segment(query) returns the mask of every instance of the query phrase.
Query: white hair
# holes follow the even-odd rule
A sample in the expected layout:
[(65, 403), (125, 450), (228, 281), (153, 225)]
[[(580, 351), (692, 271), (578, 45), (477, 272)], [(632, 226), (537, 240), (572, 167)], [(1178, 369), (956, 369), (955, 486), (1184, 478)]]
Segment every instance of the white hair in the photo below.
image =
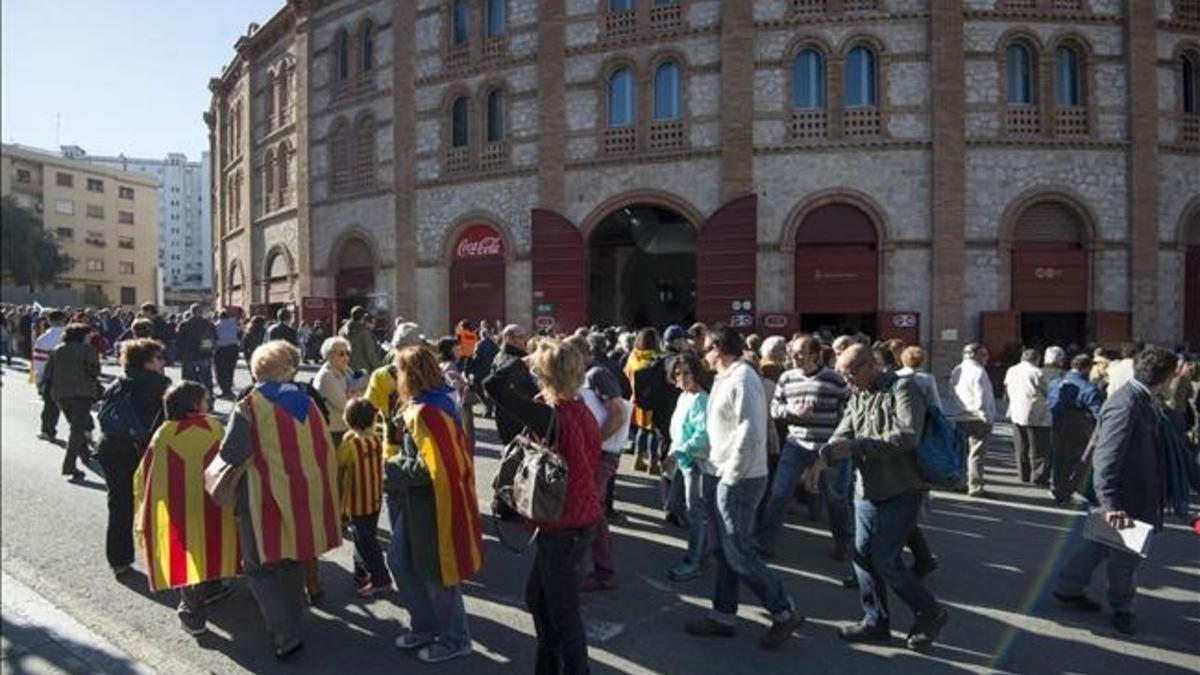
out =
[(419, 345), (421, 342), (420, 329), (418, 324), (410, 322), (404, 322), (397, 325), (392, 337), (392, 343), (393, 347), (398, 348), (415, 345)]
[(1045, 350), (1043, 358), (1043, 365), (1048, 366), (1061, 366), (1065, 363), (1066, 354), (1064, 348), (1057, 346), (1050, 346)]
[(328, 360), (329, 356), (335, 347), (342, 346), (348, 354), (352, 351), (351, 344), (346, 338), (339, 336), (333, 336), (324, 340), (320, 348), (320, 353), (322, 360)]
[(768, 359), (772, 353), (781, 348), (785, 348), (786, 342), (786, 338), (776, 335), (765, 338), (760, 347), (760, 356), (765, 359)]
[(511, 323), (504, 326), (500, 333), (501, 340), (505, 340), (518, 335), (522, 335), (525, 333), (518, 324)]

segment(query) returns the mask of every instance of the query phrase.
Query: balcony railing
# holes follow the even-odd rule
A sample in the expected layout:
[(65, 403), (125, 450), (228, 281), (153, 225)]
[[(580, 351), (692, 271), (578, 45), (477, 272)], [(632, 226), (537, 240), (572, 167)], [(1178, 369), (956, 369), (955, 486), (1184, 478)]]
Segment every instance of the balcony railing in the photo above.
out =
[(486, 143), (483, 148), (481, 155), (481, 166), (485, 169), (495, 169), (507, 165), (509, 158), (509, 146), (507, 140), (501, 140)]
[(1041, 132), (1041, 114), (1039, 109), (1036, 105), (1028, 104), (1009, 104), (1006, 111), (1006, 129), (1009, 134), (1020, 135), (1033, 135)]
[(468, 44), (463, 44), (451, 46), (447, 54), (446, 63), (448, 68), (452, 70), (466, 68), (470, 66), (470, 52)]
[(1086, 136), (1089, 132), (1089, 121), (1087, 108), (1081, 106), (1057, 107), (1055, 114), (1055, 133), (1060, 136)]
[(485, 59), (498, 59), (503, 57), (507, 51), (507, 42), (504, 36), (498, 36), (484, 39), (482, 47), (482, 57)]
[(812, 15), (824, 13), (826, 10), (826, 0), (791, 0), (790, 5), (791, 12), (796, 15)]
[(606, 154), (627, 154), (635, 152), (637, 147), (637, 138), (636, 127), (630, 126), (628, 127), (620, 127), (608, 128), (604, 130), (603, 149)]
[(611, 38), (623, 37), (635, 34), (636, 30), (636, 14), (634, 10), (623, 10), (625, 11), (609, 12), (605, 18), (605, 36)]
[(468, 145), (461, 147), (452, 147), (447, 150), (446, 159), (446, 167), (449, 172), (461, 172), (470, 169), (470, 153)]
[(881, 127), (881, 116), (878, 108), (872, 107), (854, 108), (846, 110), (843, 117), (843, 136), (849, 138), (856, 138), (874, 136), (879, 136)]
[(681, 149), (686, 145), (685, 128), (682, 121), (673, 120), (655, 121), (651, 122), (649, 133), (649, 147), (651, 151), (668, 151)]
[(1180, 120), (1179, 133), (1179, 138), (1182, 143), (1195, 145), (1200, 144), (1200, 114), (1192, 114), (1184, 114)]
[(827, 138), (828, 130), (828, 115), (825, 110), (799, 110), (792, 113), (788, 127), (788, 135), (792, 141), (807, 141)]
[(880, 9), (879, 0), (844, 0), (843, 5), (844, 11), (876, 11)]
[(650, 20), (651, 30), (660, 31), (672, 30), (681, 26), (683, 22), (682, 17), (682, 10), (680, 4), (676, 3), (672, 4), (659, 6), (652, 6), (650, 12)]

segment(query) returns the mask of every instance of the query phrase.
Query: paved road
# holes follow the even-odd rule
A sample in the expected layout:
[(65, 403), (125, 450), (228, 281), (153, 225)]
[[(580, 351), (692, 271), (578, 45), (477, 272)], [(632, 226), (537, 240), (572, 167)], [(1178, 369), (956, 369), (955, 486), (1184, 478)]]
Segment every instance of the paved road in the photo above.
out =
[[(1054, 507), (1042, 494), (1015, 484), (1008, 429), (1000, 426), (990, 459), (997, 500), (982, 501), (937, 494), (924, 527), (942, 565), (931, 579), (931, 588), (950, 608), (952, 620), (936, 650), (921, 656), (897, 646), (846, 646), (836, 636), (836, 628), (859, 618), (856, 595), (839, 587), (843, 569), (827, 557), (830, 542), (823, 526), (793, 515), (773, 568), (781, 574), (810, 621), (780, 653), (761, 653), (753, 639), (768, 621), (757, 605), (744, 605), (739, 638), (704, 641), (683, 636), (679, 625), (706, 609), (712, 575), (684, 584), (667, 583), (664, 571), (683, 553), (683, 532), (663, 525), (653, 504), (658, 490), (651, 480), (631, 473), (627, 457), (618, 485), (619, 508), (630, 517), (616, 530), (620, 590), (587, 598), (584, 607), (596, 673), (804, 673), (947, 673), (970, 672), (1059, 673), (1193, 673), (1200, 669), (1200, 545), (1187, 528), (1174, 525), (1156, 540), (1152, 561), (1142, 569), (1139, 603), (1142, 632), (1133, 640), (1120, 639), (1101, 617), (1070, 615), (1049, 603), (1047, 580), (1062, 557), (1065, 539), (1081, 522), (1078, 512)], [(172, 593), (150, 595), (140, 574), (120, 583), (109, 576), (103, 553), (105, 497), (102, 479), (91, 472), (85, 485), (71, 485), (57, 476), (63, 448), (36, 440), (38, 405), (23, 372), (5, 369), (2, 390), (0, 480), (4, 596), (4, 672), (25, 672), (11, 638), (20, 630), (52, 632), (36, 618), (49, 612), (21, 612), (7, 603), (11, 583), (68, 618), (79, 628), (63, 637), (25, 640), (45, 646), (42, 653), (62, 655), (61, 671), (82, 672), (133, 672), (137, 663), (163, 673), (284, 672), (272, 659), (261, 619), (246, 587), (213, 609), (209, 635), (196, 640), (177, 629)], [(323, 557), (321, 569), (328, 597), (307, 621), (308, 649), (286, 672), (383, 672), (424, 667), (390, 646), (406, 612), (389, 599), (363, 604), (352, 594), (349, 544)], [(533, 626), (520, 600), (529, 561), (500, 549), (487, 525), (485, 570), (467, 586), (467, 603), (477, 654), (437, 667), (437, 672), (481, 674), (531, 672), (534, 653)], [(500, 451), (491, 423), (483, 420), (477, 467), (481, 508)], [(908, 628), (908, 611), (898, 608), (896, 630)]]

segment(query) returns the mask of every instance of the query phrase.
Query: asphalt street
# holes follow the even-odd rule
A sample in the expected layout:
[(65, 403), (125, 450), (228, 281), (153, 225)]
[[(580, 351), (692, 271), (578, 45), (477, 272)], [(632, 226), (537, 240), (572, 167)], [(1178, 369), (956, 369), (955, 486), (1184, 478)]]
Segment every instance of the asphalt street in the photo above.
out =
[[(965, 672), (1170, 674), (1200, 672), (1200, 538), (1184, 525), (1173, 523), (1153, 541), (1151, 557), (1139, 572), (1139, 634), (1131, 640), (1117, 635), (1103, 615), (1076, 615), (1053, 605), (1050, 581), (1082, 519), (1080, 510), (1055, 507), (1043, 492), (1017, 484), (1008, 425), (998, 425), (988, 464), (993, 500), (936, 492), (922, 525), (941, 564), (928, 586), (950, 610), (951, 620), (936, 648), (926, 656), (909, 652), (900, 643), (912, 617), (894, 596), (896, 643), (890, 646), (849, 646), (837, 638), (836, 629), (861, 617), (856, 593), (840, 587), (846, 564), (831, 561), (828, 530), (798, 509), (791, 517), (772, 568), (781, 575), (808, 622), (781, 651), (761, 652), (755, 641), (769, 621), (750, 593), (744, 590), (738, 637), (699, 639), (683, 635), (681, 624), (708, 609), (713, 571), (693, 582), (670, 583), (665, 572), (684, 553), (684, 531), (662, 523), (655, 479), (632, 473), (630, 457), (624, 457), (617, 487), (618, 507), (628, 518), (615, 529), (619, 589), (585, 597), (584, 609), (595, 673), (920, 673), (924, 675)], [(177, 626), (175, 593), (150, 594), (140, 571), (119, 582), (112, 578), (104, 558), (105, 489), (102, 477), (90, 469), (85, 484), (68, 483), (58, 474), (63, 447), (36, 439), (40, 404), (22, 369), (3, 369), (0, 459), (0, 553), (3, 572), (3, 672), (316, 673), (421, 671), (470, 674), (532, 672), (535, 647), (533, 626), (521, 600), (531, 557), (511, 554), (498, 545), (489, 519), (485, 519), (485, 567), (466, 587), (466, 604), (476, 648), (474, 656), (427, 667), (391, 645), (407, 614), (393, 596), (363, 604), (352, 591), (349, 543), (322, 558), (321, 572), (327, 595), (306, 619), (306, 651), (285, 666), (274, 662), (259, 612), (246, 586), (239, 581), (235, 595), (210, 609), (210, 634), (195, 640)], [(476, 470), (481, 511), (490, 503), (489, 485), (501, 450), (491, 420), (480, 420)], [(1090, 593), (1102, 600), (1105, 586), (1100, 572)]]

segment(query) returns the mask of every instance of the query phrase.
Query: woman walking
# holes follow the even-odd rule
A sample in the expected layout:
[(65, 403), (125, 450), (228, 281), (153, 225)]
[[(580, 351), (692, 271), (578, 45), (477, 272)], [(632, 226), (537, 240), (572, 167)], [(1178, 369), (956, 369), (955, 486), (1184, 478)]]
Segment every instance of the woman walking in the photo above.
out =
[(670, 423), (672, 443), (671, 454), (680, 469), (684, 485), (688, 539), (686, 555), (682, 561), (670, 568), (668, 575), (673, 581), (686, 581), (700, 576), (702, 564), (709, 551), (708, 522), (705, 502), (703, 498), (705, 485), (717, 480), (715, 467), (707, 461), (709, 446), (706, 425), (709, 374), (698, 357), (691, 352), (684, 352), (672, 361), (670, 378), (681, 391)]
[[(589, 548), (594, 528), (602, 517), (594, 479), (601, 443), (599, 428), (594, 417), (578, 394), (585, 377), (584, 360), (580, 351), (555, 339), (547, 339), (525, 359), (514, 360), (494, 373), (483, 385), (495, 403), (559, 451), (568, 468), (566, 501), (559, 521), (533, 523), (538, 529), (535, 556), (526, 589), (526, 604), (534, 619), (538, 642), (535, 672), (574, 675), (589, 672), (586, 638), (581, 615), (576, 571)], [(512, 382), (525, 371), (533, 372), (541, 389), (540, 402), (522, 395)]]
[(400, 349), (395, 358), (398, 391), (405, 433), (401, 452), (385, 463), (385, 483), (392, 534), (388, 562), (412, 624), (396, 638), (397, 648), (418, 649), (417, 658), (429, 664), (469, 655), (473, 649), (460, 585), (478, 572), (482, 565), (482, 539), (475, 487), (473, 461), (455, 401), (433, 353), (424, 347), (411, 346)]

